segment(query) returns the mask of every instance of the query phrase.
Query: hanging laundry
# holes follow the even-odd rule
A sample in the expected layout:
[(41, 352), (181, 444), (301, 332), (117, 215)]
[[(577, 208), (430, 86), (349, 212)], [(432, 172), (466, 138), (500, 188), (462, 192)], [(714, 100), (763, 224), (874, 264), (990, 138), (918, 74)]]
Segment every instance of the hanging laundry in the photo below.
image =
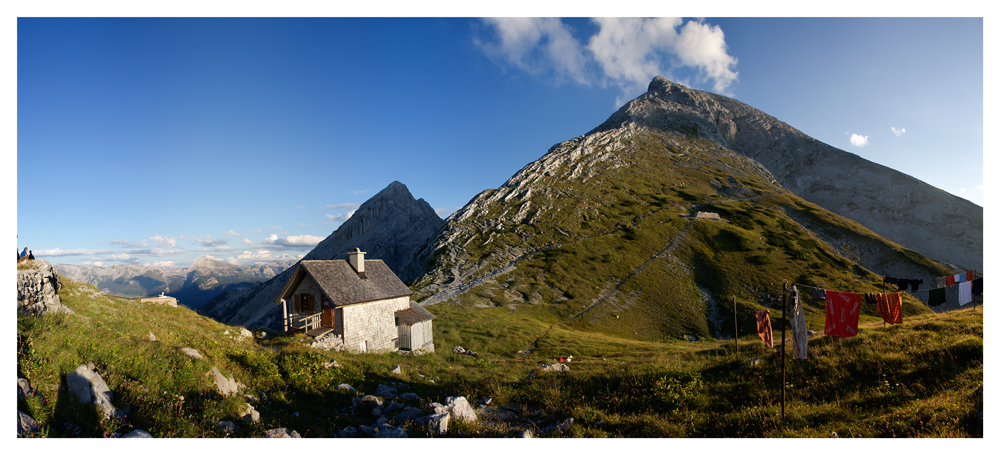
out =
[(885, 276), (883, 282), (889, 284), (895, 285), (898, 283), (898, 279), (893, 277)]
[(936, 288), (942, 288), (948, 285), (946, 281), (946, 277), (937, 277), (936, 280)]
[(825, 334), (831, 336), (835, 336), (848, 337), (857, 335), (858, 323), (860, 311), (861, 294), (857, 293), (833, 291), (827, 291), (826, 309)]
[(767, 348), (774, 348), (773, 342), (772, 331), (769, 314), (768, 310), (756, 311), (756, 315), (758, 326), (758, 333)]
[(905, 279), (898, 279), (897, 282), (897, 286), (899, 291), (906, 291), (909, 283), (909, 280)]
[(919, 290), (919, 286), (923, 284), (924, 280), (922, 279), (918, 279), (920, 280), (908, 280), (910, 285), (911, 289), (915, 292)]
[(825, 302), (826, 298), (826, 290), (818, 288), (813, 288), (811, 292), (811, 296), (814, 301), (821, 301)]
[(983, 295), (983, 278), (977, 278), (972, 281), (972, 295)]
[(866, 306), (867, 305), (876, 306), (877, 304), (876, 298), (876, 294), (872, 293), (866, 293), (864, 294), (863, 294)]
[(975, 271), (967, 271), (966, 274), (966, 281), (973, 281), (975, 278)]
[(808, 338), (806, 321), (796, 286), (792, 285), (788, 306), (790, 315), (789, 320), (793, 334), (792, 342), (793, 346), (793, 359), (807, 359), (807, 346)]
[(876, 295), (877, 305), (877, 312), (883, 317), (884, 321), (890, 324), (900, 324), (904, 321), (902, 320), (901, 301), (901, 293), (895, 292), (897, 293), (881, 293)]
[(945, 277), (946, 286), (951, 286), (955, 284), (956, 283), (955, 276), (953, 275), (951, 276), (949, 276)]
[(939, 288), (935, 289), (931, 289), (929, 292), (928, 306), (937, 306), (942, 304), (946, 302), (946, 298), (945, 293), (946, 288)]
[(955, 283), (959, 283), (966, 282), (967, 280), (967, 274), (965, 272), (958, 274), (954, 275), (954, 279)]
[(968, 303), (972, 302), (972, 282), (967, 281), (959, 283), (959, 304), (963, 306)]

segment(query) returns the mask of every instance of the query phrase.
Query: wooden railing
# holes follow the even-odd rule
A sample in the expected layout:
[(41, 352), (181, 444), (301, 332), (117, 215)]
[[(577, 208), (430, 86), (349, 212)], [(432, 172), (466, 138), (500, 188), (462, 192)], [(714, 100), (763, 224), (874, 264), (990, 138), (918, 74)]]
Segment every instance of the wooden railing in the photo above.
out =
[(321, 317), (322, 313), (315, 313), (315, 314), (305, 317), (300, 320), (303, 330), (307, 331), (315, 329), (321, 327)]

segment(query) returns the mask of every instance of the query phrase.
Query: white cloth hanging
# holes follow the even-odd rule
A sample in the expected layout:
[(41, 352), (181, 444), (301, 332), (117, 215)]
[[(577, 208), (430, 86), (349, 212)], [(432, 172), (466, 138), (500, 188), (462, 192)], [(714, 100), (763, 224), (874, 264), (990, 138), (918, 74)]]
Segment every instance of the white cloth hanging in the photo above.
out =
[(959, 301), (960, 305), (964, 305), (968, 303), (972, 302), (972, 282), (968, 281), (963, 282), (959, 283)]

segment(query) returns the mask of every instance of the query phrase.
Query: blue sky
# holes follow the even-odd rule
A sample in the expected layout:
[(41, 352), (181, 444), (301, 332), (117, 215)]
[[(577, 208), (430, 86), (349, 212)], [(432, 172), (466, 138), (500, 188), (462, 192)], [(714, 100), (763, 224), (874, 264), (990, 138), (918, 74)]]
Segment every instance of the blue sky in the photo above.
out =
[(16, 157), (4, 157), (16, 169), (17, 250), (26, 247), (51, 263), (112, 265), (122, 263), (185, 267), (200, 255), (243, 264), (301, 256), (336, 229), (357, 206), (396, 179), (446, 217), (484, 189), (495, 188), (554, 144), (584, 134), (601, 123), (625, 102), (641, 94), (655, 75), (741, 100), (826, 143), (896, 169), (983, 205), (983, 19), (727, 18), (673, 19), (554, 19), (490, 20), (475, 18), (229, 19), (145, 19), (41, 18), (16, 20)]

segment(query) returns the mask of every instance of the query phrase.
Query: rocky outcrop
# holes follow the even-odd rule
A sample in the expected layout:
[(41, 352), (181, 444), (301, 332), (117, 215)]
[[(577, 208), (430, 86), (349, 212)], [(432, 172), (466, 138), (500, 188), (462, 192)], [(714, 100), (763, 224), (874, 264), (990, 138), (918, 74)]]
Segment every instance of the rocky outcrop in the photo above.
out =
[[(44, 261), (34, 260), (19, 264), (17, 279), (18, 299), (18, 314), (39, 315), (54, 313), (74, 313), (64, 306), (58, 294), (61, 285), (57, 274), (50, 264)], [(26, 263), (29, 268), (21, 269)]]
[[(443, 222), (426, 201), (414, 198), (401, 182), (394, 182), (361, 205), (349, 219), (305, 256), (302, 260), (322, 260), (341, 259), (356, 247), (366, 252), (366, 257), (381, 260), (404, 281), (408, 281), (422, 274), (426, 266), (424, 262), (414, 262), (415, 253), (439, 230)], [(270, 280), (247, 289), (224, 293), (205, 304), (198, 312), (224, 323), (249, 327), (262, 327), (275, 331), (281, 331), (281, 307), (273, 302), (296, 267), (290, 267)]]
[(71, 394), (75, 396), (81, 404), (93, 404), (105, 419), (118, 418), (124, 417), (124, 411), (117, 409), (112, 403), (114, 395), (103, 379), (94, 369), (93, 364), (79, 365), (76, 370), (66, 375), (67, 386)]
[(782, 186), (805, 200), (856, 221), (880, 235), (930, 258), (970, 269), (983, 267), (983, 208), (973, 203), (941, 190), (910, 176), (815, 140), (787, 124), (748, 105), (727, 97), (688, 88), (657, 76), (650, 83), (647, 92), (626, 105), (588, 135), (612, 130), (635, 127), (672, 130), (713, 141), (753, 159), (767, 168)]

